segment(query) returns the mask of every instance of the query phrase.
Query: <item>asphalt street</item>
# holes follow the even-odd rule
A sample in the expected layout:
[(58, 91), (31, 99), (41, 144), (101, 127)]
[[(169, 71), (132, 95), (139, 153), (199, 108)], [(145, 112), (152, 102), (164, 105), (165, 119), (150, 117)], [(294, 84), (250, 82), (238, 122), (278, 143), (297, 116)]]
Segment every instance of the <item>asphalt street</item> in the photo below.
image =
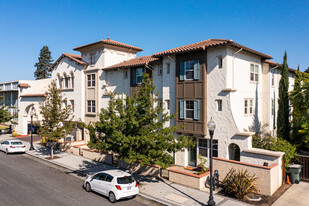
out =
[[(87, 193), (82, 187), (83, 180), (75, 176), (68, 171), (49, 164), (41, 160), (38, 160), (31, 158), (26, 154), (13, 154), (7, 155), (0, 151), (0, 206), (20, 206), (18, 205), (27, 206), (84, 206), (89, 205), (93, 206), (98, 205), (115, 205), (109, 202), (107, 198), (93, 192)], [(138, 196), (134, 199), (122, 200), (116, 203), (116, 205), (137, 206), (142, 205), (154, 205), (154, 203), (148, 201)]]

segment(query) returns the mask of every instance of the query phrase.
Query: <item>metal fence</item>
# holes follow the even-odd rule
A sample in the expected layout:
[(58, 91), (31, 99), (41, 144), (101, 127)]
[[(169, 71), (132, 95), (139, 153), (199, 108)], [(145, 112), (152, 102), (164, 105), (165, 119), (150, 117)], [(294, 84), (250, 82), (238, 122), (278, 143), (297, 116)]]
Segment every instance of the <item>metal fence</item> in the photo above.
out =
[(309, 156), (301, 155), (296, 155), (295, 162), (295, 163), (299, 164), (303, 166), (300, 174), (300, 177), (302, 181), (308, 181), (309, 183)]

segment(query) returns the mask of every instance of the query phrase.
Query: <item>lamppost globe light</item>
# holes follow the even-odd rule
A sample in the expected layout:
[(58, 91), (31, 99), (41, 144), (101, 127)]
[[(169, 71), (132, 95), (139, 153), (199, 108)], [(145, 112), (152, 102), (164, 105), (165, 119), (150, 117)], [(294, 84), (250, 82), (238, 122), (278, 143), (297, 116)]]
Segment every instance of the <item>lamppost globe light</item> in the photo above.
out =
[(208, 126), (209, 131), (214, 131), (216, 127), (216, 125), (212, 118), (212, 116), (210, 120), (207, 124), (207, 128)]

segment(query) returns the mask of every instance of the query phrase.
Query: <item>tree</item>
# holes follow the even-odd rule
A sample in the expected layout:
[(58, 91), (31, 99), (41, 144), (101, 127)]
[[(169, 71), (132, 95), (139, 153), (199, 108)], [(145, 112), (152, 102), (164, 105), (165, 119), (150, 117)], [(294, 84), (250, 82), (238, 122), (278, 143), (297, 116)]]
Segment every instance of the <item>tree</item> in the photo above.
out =
[(293, 117), (292, 138), (293, 140), (298, 147), (305, 147), (309, 148), (309, 74), (307, 73), (302, 73), (298, 71), (297, 70), (295, 77), (295, 83), (294, 88), (291, 92), (291, 93), (290, 97), (293, 108)]
[(35, 72), (34, 73), (34, 77), (37, 79), (45, 79), (50, 77), (51, 75), (51, 74), (48, 70), (51, 66), (53, 61), (51, 56), (51, 52), (49, 50), (48, 46), (43, 46), (43, 47), (40, 51), (40, 55), (38, 59), (38, 61), (34, 66), (37, 68)]
[(15, 117), (8, 111), (8, 107), (3, 103), (3, 98), (4, 97), (0, 96), (0, 124), (3, 123), (5, 123), (10, 121)]
[(74, 128), (74, 124), (72, 120), (74, 117), (72, 114), (72, 109), (70, 105), (64, 107), (66, 100), (63, 96), (60, 89), (57, 88), (55, 80), (48, 86), (48, 90), (46, 93), (46, 97), (44, 103), (40, 105), (40, 113), (42, 116), (42, 123), (40, 123), (40, 127), (39, 132), (40, 136), (45, 138), (47, 141), (51, 142), (51, 151), (50, 156), (53, 160), (53, 149), (57, 141), (65, 137), (71, 133)]
[(110, 94), (110, 100), (107, 109), (102, 108), (99, 116), (101, 121), (96, 122), (93, 126), (89, 126), (91, 136), (91, 140), (88, 145), (90, 148), (98, 150), (103, 153), (111, 153), (120, 159), (123, 159), (130, 164), (130, 172), (133, 173), (133, 167), (135, 163), (143, 165), (159, 165), (164, 168), (174, 163), (173, 158), (170, 154), (181, 150), (193, 144), (190, 138), (185, 136), (181, 136), (176, 139), (174, 135), (176, 131), (179, 127), (174, 126), (170, 127), (164, 127), (165, 123), (168, 122), (176, 116), (174, 115), (169, 115), (163, 112), (163, 107), (158, 98), (158, 94), (154, 94), (155, 87), (152, 80), (148, 74), (144, 73), (143, 83), (139, 88), (139, 92), (132, 97), (127, 95), (124, 99), (117, 97), (116, 93)]
[(309, 73), (309, 67), (303, 72), (308, 73)]
[(287, 140), (288, 141), (290, 141), (290, 126), (289, 117), (290, 113), (289, 104), (289, 98), (288, 94), (289, 82), (288, 76), (289, 76), (288, 72), (287, 57), (287, 53), (285, 52), (282, 68), (281, 66), (281, 78), (279, 84), (279, 93), (278, 106), (277, 127), (277, 136)]

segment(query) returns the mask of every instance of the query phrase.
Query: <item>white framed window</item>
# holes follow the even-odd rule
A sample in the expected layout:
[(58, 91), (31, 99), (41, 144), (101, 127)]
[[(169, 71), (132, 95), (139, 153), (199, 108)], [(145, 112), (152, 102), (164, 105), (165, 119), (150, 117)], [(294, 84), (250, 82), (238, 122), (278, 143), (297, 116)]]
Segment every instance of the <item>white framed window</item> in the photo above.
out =
[(158, 76), (162, 76), (163, 72), (163, 68), (162, 65), (159, 65), (158, 68)]
[(182, 119), (190, 119), (199, 120), (199, 100), (180, 100), (179, 103), (179, 118)]
[(186, 62), (185, 63), (185, 79), (188, 80), (193, 80), (194, 76), (194, 61), (188, 61)]
[(199, 151), (199, 155), (203, 156), (204, 157), (208, 157), (208, 151), (209, 147), (208, 144), (208, 140), (206, 139), (199, 139), (198, 143)]
[(87, 100), (87, 112), (90, 113), (95, 113), (96, 112), (95, 101), (93, 100)]
[(275, 71), (273, 69), (271, 73), (273, 74), (271, 74), (272, 76), (271, 80), (271, 84), (274, 88), (275, 79), (274, 81), (275, 75)]
[(96, 83), (95, 78), (95, 74), (88, 74), (87, 77), (87, 86), (90, 87), (95, 87), (95, 81)]
[(221, 69), (222, 69), (223, 63), (222, 56), (218, 56), (217, 59), (218, 68)]
[(167, 110), (170, 110), (170, 100), (166, 100), (165, 99), (166, 103)]
[(190, 61), (180, 62), (180, 79), (181, 81), (186, 80), (199, 80), (199, 60), (194, 60)]
[(213, 150), (213, 157), (218, 157), (218, 140), (213, 140), (213, 146), (212, 144)]
[(248, 116), (253, 114), (253, 99), (245, 99), (244, 102), (244, 112), (245, 116)]
[(128, 70), (124, 70), (126, 71), (123, 71), (123, 78), (126, 79), (128, 78)]
[(91, 65), (95, 64), (95, 54), (90, 54), (90, 63)]
[(250, 81), (256, 83), (258, 83), (259, 79), (259, 66), (255, 64), (250, 64)]
[(193, 119), (194, 115), (194, 101), (186, 101), (185, 107), (185, 111), (186, 119)]
[(218, 99), (216, 100), (217, 104), (217, 109), (218, 111), (222, 111), (222, 100), (220, 99)]
[(168, 74), (170, 74), (170, 63), (166, 63), (167, 73)]

